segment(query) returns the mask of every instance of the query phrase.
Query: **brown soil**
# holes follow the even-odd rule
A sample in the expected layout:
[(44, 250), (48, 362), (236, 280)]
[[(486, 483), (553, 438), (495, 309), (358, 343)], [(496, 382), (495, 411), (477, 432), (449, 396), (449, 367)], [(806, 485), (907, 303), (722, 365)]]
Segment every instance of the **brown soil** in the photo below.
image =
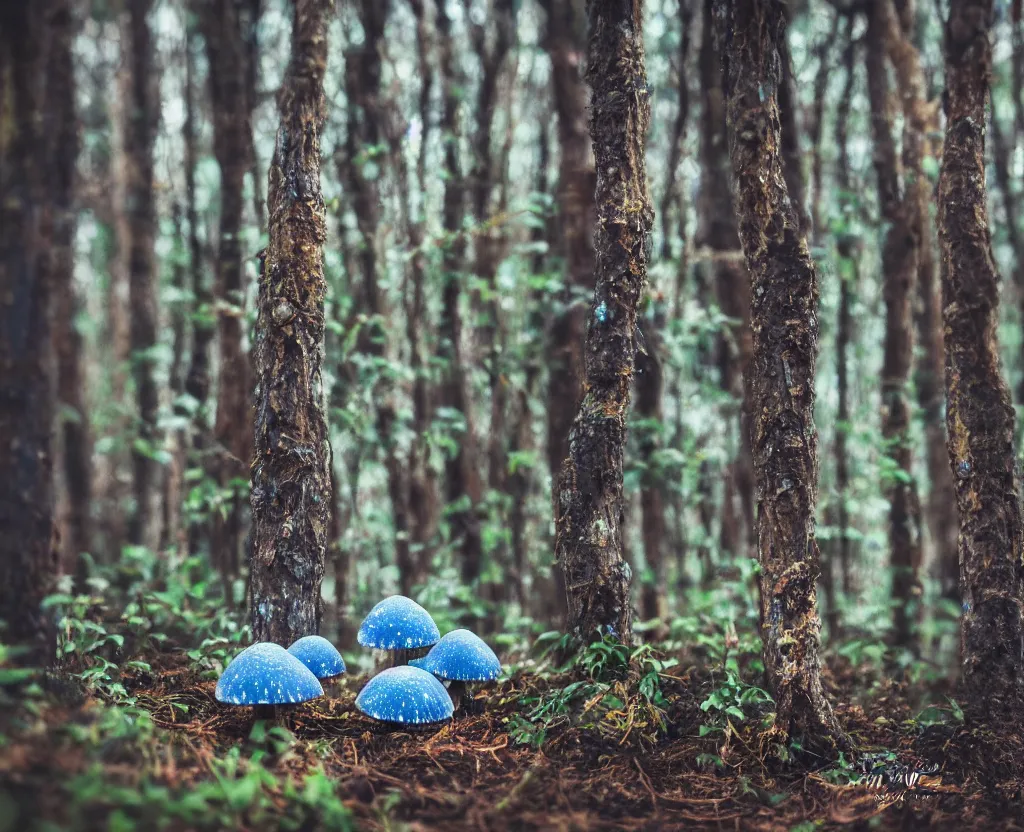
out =
[[(667, 702), (666, 730), (658, 733), (630, 704), (596, 725), (576, 713), (554, 721), (540, 750), (516, 743), (509, 734), (510, 718), (524, 710), (522, 700), (568, 682), (568, 677), (518, 676), (477, 694), (462, 717), (432, 732), (386, 731), (354, 710), (353, 701), (362, 679), (348, 678), (330, 688), (326, 697), (296, 708), (281, 719), (299, 740), (282, 757), (267, 756), (262, 763), (277, 774), (299, 775), (322, 764), (362, 829), (419, 829), (468, 830), (739, 829), (746, 830), (877, 829), (1024, 830), (1024, 747), (1017, 724), (1001, 736), (955, 723), (923, 728), (912, 720), (923, 698), (944, 703), (941, 689), (925, 692), (883, 679), (873, 684), (871, 698), (854, 704), (866, 681), (863, 671), (835, 662), (826, 678), (841, 722), (862, 751), (890, 750), (906, 765), (939, 764), (939, 772), (925, 777), (901, 798), (892, 788), (835, 784), (824, 774), (834, 763), (813, 758), (782, 765), (764, 752), (756, 728), (740, 728), (727, 742), (720, 733), (699, 737), (700, 726), (709, 720), (699, 707), (712, 681), (692, 668), (661, 678)], [(111, 781), (130, 785), (143, 773), (173, 789), (210, 777), (209, 760), (248, 742), (254, 718), (248, 709), (228, 708), (213, 700), (213, 685), (184, 667), (170, 667), (136, 681), (137, 703), (151, 713), (166, 741), (150, 749), (107, 742), (99, 755)], [(91, 763), (81, 745), (69, 744), (56, 729), (52, 738), (12, 735), (0, 752), (0, 786), (38, 814), (60, 824), (64, 802), (54, 785)], [(69, 688), (45, 712), (46, 725), (89, 724), (97, 710), (93, 701)], [(718, 754), (725, 766), (699, 765), (700, 754)], [(107, 819), (96, 817), (96, 828), (107, 828)]]

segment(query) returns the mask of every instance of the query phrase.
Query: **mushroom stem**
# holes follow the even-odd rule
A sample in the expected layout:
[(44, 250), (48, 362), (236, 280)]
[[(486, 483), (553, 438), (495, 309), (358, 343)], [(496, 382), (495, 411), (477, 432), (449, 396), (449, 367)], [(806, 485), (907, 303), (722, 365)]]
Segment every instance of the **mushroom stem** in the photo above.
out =
[(393, 667), (408, 665), (410, 660), (421, 658), (429, 653), (430, 646), (413, 648), (401, 649), (390, 651), (390, 666)]
[(278, 709), (276, 705), (270, 704), (259, 704), (254, 707), (254, 716), (257, 721), (261, 720), (271, 722), (276, 722), (278, 718)]
[(448, 692), (453, 704), (453, 709), (457, 712), (460, 708), (462, 699), (466, 690), (466, 682), (462, 681), (452, 680), (447, 688)]

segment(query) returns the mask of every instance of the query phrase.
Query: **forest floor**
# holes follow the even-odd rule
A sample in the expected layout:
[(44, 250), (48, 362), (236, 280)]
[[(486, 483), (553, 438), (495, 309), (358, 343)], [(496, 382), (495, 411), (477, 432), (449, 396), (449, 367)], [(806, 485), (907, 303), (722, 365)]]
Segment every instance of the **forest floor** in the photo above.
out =
[[(906, 788), (888, 782), (862, 783), (850, 760), (821, 760), (804, 751), (782, 764), (762, 746), (763, 724), (752, 718), (755, 697), (738, 696), (729, 713), (729, 677), (678, 664), (658, 673), (655, 696), (635, 673), (603, 685), (569, 673), (530, 674), (518, 671), (500, 684), (478, 691), (465, 714), (436, 731), (416, 733), (384, 731), (353, 708), (362, 679), (343, 677), (320, 699), (297, 707), (269, 729), (246, 709), (225, 707), (214, 700), (214, 682), (197, 672), (182, 653), (163, 653), (122, 677), (127, 704), (115, 706), (69, 682), (53, 678), (30, 699), (0, 715), (0, 829), (53, 829), (406, 829), (481, 830), (722, 829), (753, 830), (875, 829), (1024, 830), (1024, 742), (1019, 722), (999, 739), (967, 723), (941, 686), (925, 690), (878, 675), (872, 681), (846, 659), (836, 658), (826, 670), (826, 682), (842, 723), (862, 751), (882, 752), (909, 770), (939, 768)], [(719, 706), (700, 708), (717, 689)], [(921, 711), (922, 700), (945, 703)]]

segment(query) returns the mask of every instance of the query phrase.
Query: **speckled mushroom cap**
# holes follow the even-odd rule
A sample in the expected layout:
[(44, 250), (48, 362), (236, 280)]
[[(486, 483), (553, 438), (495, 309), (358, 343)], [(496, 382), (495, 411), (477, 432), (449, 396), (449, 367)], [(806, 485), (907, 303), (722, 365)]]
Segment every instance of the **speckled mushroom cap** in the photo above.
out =
[(399, 666), (384, 670), (369, 681), (359, 693), (355, 704), (360, 711), (376, 720), (395, 723), (420, 724), (441, 722), (453, 716), (453, 703), (445, 688), (433, 675), (419, 668), (408, 666)]
[(215, 696), (218, 701), (234, 705), (267, 705), (296, 704), (322, 696), (324, 692), (319, 680), (302, 662), (279, 645), (263, 641), (250, 646), (235, 657), (223, 672), (216, 686)]
[(298, 659), (319, 679), (327, 679), (346, 673), (346, 667), (343, 659), (338, 650), (326, 639), (317, 635), (310, 635), (298, 639), (288, 648), (288, 652)]
[(428, 612), (413, 600), (401, 595), (393, 595), (377, 603), (361, 624), (357, 637), (358, 643), (365, 647), (387, 650), (401, 650), (425, 647), (435, 644), (440, 638), (439, 630)]
[(467, 629), (458, 629), (444, 635), (425, 657), (411, 662), (415, 666), (421, 668), (439, 678), (454, 681), (491, 681), (500, 674), (501, 666), (496, 654), (484, 641)]

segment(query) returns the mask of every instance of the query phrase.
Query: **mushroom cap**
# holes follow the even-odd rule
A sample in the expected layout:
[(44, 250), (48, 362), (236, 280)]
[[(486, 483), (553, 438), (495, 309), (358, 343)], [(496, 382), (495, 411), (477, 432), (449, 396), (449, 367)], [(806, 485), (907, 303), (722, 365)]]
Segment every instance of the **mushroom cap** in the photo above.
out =
[(343, 658), (337, 649), (326, 639), (318, 635), (312, 635), (299, 638), (286, 651), (298, 659), (319, 679), (331, 678), (346, 673), (346, 668)]
[(377, 603), (362, 622), (357, 637), (358, 643), (365, 647), (387, 650), (403, 650), (434, 645), (440, 638), (439, 630), (428, 612), (413, 600), (401, 595), (393, 595)]
[(398, 666), (384, 670), (369, 680), (360, 692), (355, 703), (361, 712), (379, 721), (412, 724), (436, 723), (449, 719), (453, 713), (453, 703), (446, 689), (433, 675), (419, 668), (408, 666)]
[(500, 674), (501, 666), (496, 654), (483, 640), (467, 629), (458, 629), (448, 633), (437, 642), (426, 657), (413, 661), (414, 666), (421, 668), (441, 679), (456, 681), (491, 681)]
[(222, 674), (216, 686), (215, 696), (218, 701), (229, 704), (250, 706), (261, 705), (297, 704), (323, 695), (323, 689), (318, 679), (302, 662), (279, 645), (262, 641), (246, 648), (232, 660)]

